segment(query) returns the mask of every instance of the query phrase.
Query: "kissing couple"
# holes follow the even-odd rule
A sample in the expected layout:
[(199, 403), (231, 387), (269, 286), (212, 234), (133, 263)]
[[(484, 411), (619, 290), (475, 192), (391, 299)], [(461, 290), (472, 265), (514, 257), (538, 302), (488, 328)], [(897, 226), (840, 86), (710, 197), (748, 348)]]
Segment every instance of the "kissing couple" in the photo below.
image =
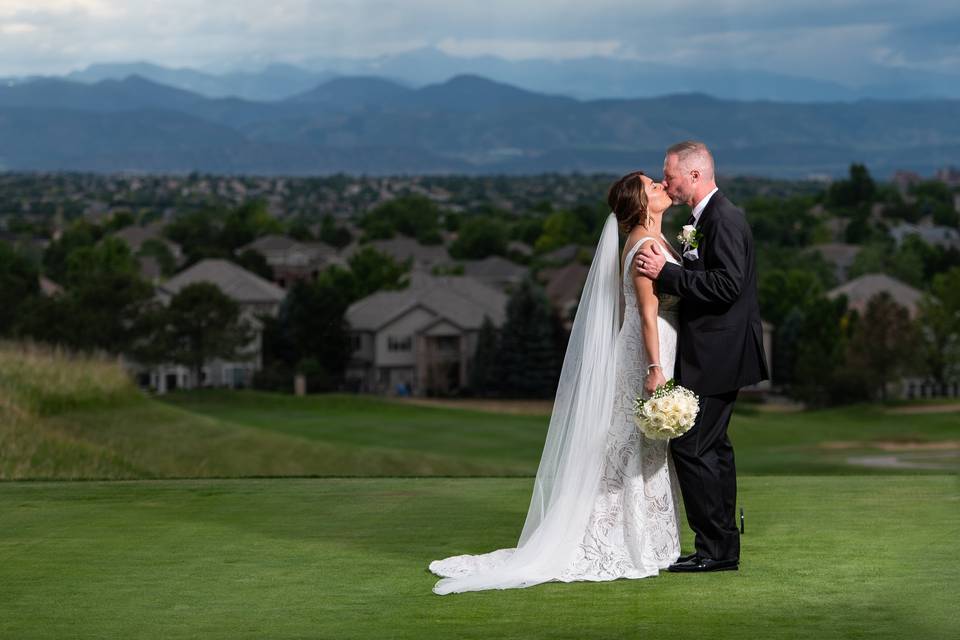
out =
[[(474, 555), (458, 555), (429, 563), (430, 571), (441, 577), (432, 590), (438, 594), (494, 589), (523, 588), (546, 582), (599, 581), (656, 576), (662, 568), (674, 572), (703, 572), (738, 569), (741, 545), (735, 516), (737, 491), (734, 453), (727, 431), (739, 389), (768, 378), (759, 310), (753, 238), (744, 214), (717, 189), (713, 155), (704, 143), (685, 140), (666, 150), (661, 183), (636, 170), (613, 183), (607, 197), (611, 212), (607, 218), (580, 299), (564, 359), (547, 434), (525, 522), (516, 547)], [(633, 406), (637, 396), (648, 397), (670, 378), (699, 395), (699, 409), (694, 427), (672, 440), (649, 439), (634, 425)], [(660, 228), (665, 211), (680, 203), (692, 208), (676, 250)], [(688, 523), (695, 535), (693, 552), (681, 556), (679, 505), (681, 495)], [(621, 291), (626, 303), (621, 324), (619, 298)], [(618, 230), (627, 235), (621, 252)]]

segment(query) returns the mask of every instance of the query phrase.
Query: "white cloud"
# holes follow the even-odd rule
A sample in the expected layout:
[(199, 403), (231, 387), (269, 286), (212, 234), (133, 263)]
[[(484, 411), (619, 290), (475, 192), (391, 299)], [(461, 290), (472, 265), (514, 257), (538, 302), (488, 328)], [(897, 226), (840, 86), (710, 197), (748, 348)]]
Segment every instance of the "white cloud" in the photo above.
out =
[(871, 65), (920, 64), (940, 68), (956, 65), (956, 47), (918, 54), (923, 38), (893, 43), (891, 34), (899, 28), (960, 18), (960, 8), (954, 0), (917, 0), (907, 9), (892, 0), (834, 0), (829, 3), (812, 3), (807, 0), (720, 0), (704, 6), (702, 0), (592, 0), (488, 0), (468, 3), (445, 0), (245, 0), (0, 0), (0, 75), (65, 72), (94, 62), (148, 60), (166, 65), (221, 68), (279, 61), (296, 62), (334, 57), (369, 58), (430, 45), (456, 56), (495, 55), (511, 59), (549, 58), (557, 61), (598, 55), (717, 68), (748, 67), (854, 82)]
[(624, 53), (624, 45), (619, 40), (540, 40), (480, 38), (465, 39), (445, 38), (437, 44), (437, 48), (451, 56), (466, 57), (492, 55), (511, 60), (538, 59), (551, 59), (555, 60), (576, 59), (594, 56), (609, 57), (622, 57)]

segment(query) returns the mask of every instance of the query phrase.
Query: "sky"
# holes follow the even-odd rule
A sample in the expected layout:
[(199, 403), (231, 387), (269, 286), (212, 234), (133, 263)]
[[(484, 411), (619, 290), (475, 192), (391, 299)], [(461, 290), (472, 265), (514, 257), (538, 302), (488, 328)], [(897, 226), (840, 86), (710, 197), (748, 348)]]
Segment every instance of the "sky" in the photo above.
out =
[(623, 58), (663, 65), (712, 69), (759, 69), (859, 86), (883, 69), (960, 74), (960, 1), (918, 0), (908, 3), (883, 0), (833, 0), (829, 3), (797, 0), (660, 0), (654, 3), (643, 0), (486, 0), (479, 2), (437, 0), (0, 0), (0, 76), (65, 73), (94, 63), (144, 61), (216, 71), (257, 68), (273, 62), (287, 62), (317, 68), (328, 58), (371, 58), (431, 46), (454, 56), (492, 55), (514, 60), (535, 58), (557, 60), (595, 56)]

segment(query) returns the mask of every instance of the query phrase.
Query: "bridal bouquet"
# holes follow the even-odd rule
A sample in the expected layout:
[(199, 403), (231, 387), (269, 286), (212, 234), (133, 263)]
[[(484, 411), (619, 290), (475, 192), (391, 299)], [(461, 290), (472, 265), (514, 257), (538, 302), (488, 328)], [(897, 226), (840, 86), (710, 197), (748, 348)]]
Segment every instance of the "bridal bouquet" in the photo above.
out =
[(645, 400), (638, 396), (634, 402), (634, 421), (643, 434), (652, 439), (665, 440), (679, 436), (687, 432), (694, 425), (699, 409), (698, 397), (690, 390), (677, 384), (672, 379), (657, 388), (649, 399)]

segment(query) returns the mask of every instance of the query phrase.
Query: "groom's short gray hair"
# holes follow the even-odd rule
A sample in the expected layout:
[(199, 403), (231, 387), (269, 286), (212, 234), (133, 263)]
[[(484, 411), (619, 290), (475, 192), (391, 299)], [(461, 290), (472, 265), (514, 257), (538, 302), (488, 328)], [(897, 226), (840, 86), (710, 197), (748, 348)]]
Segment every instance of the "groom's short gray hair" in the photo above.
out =
[(714, 176), (714, 161), (711, 152), (705, 143), (691, 140), (687, 140), (674, 144), (667, 149), (667, 155), (675, 154), (682, 169), (687, 170), (698, 170), (702, 176), (711, 180)]

